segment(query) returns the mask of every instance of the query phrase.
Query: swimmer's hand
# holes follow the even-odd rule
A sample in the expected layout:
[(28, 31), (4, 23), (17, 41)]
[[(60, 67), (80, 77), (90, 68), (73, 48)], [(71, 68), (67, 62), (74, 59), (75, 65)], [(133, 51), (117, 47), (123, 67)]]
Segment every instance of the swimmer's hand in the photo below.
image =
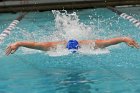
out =
[(125, 37), (123, 38), (125, 43), (129, 46), (131, 47), (140, 48), (140, 47), (136, 41), (131, 38), (127, 37)]
[(6, 52), (5, 52), (7, 56), (10, 54), (12, 54), (17, 50), (19, 46), (18, 43), (14, 43), (10, 45), (9, 45), (6, 50)]

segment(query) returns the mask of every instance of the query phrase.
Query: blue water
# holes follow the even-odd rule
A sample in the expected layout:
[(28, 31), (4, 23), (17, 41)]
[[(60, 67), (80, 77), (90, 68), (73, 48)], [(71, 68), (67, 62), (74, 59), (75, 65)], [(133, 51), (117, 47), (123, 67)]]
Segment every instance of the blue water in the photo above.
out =
[[(109, 52), (105, 53), (89, 54), (84, 54), (80, 53), (64, 55), (52, 56), (48, 53), (24, 48), (20, 48), (15, 54), (9, 56), (5, 56), (4, 54), (6, 46), (16, 41), (24, 41), (28, 40), (33, 41), (51, 41), (56, 40), (61, 38), (53, 37), (55, 36), (49, 37), (54, 33), (59, 30), (56, 28), (55, 17), (51, 11), (47, 11), (45, 12), (32, 12), (28, 13), (25, 17), (17, 26), (12, 32), (10, 36), (5, 39), (3, 44), (0, 47), (0, 82), (0, 93), (140, 93), (140, 63), (139, 58), (140, 54), (138, 49), (130, 48), (125, 44), (121, 44), (107, 48)], [(133, 38), (138, 42), (140, 42), (139, 36), (140, 34), (140, 29), (135, 27), (133, 24), (126, 20), (125, 20), (109, 10), (104, 8), (100, 8), (96, 9), (91, 9), (75, 10), (76, 14), (79, 18), (79, 22), (91, 28), (93, 35), (89, 36), (89, 39), (103, 39), (116, 37), (123, 36), (129, 36)], [(19, 13), (15, 14), (0, 14), (0, 32), (6, 28)], [(68, 14), (73, 13), (73, 11), (68, 11), (67, 10)], [(128, 10), (122, 9), (122, 11), (128, 12)], [(85, 39), (84, 35), (81, 39)], [(139, 19), (138, 14), (136, 19)], [(131, 13), (134, 14), (134, 11)], [(136, 13), (140, 11), (138, 10)]]

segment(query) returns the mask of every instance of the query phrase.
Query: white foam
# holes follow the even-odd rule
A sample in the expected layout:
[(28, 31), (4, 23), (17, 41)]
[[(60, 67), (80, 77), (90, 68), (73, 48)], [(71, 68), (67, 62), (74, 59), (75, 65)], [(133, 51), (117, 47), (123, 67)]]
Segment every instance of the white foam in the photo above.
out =
[(65, 47), (66, 46), (60, 45), (59, 45), (55, 48), (50, 49), (52, 50), (45, 52), (50, 56), (62, 56), (70, 54), (70, 50), (69, 52)]
[(45, 52), (50, 56), (62, 56), (70, 54), (70, 52), (66, 49), (60, 49), (62, 50), (50, 51)]
[(110, 53), (110, 52), (107, 48), (103, 49), (98, 48), (100, 49), (96, 49), (93, 47), (88, 46), (90, 47), (86, 46), (83, 46), (85, 47), (82, 47), (77, 51), (81, 54), (87, 54), (85, 55), (91, 54), (96, 55), (101, 54), (105, 54)]
[(22, 47), (20, 50), (22, 51), (22, 54), (30, 54), (41, 53), (43, 51), (31, 49)]
[(81, 22), (80, 21), (77, 15), (76, 16), (76, 12), (74, 12), (70, 14), (69, 14), (65, 11), (64, 10), (62, 14), (60, 11), (52, 10), (54, 11), (52, 11), (55, 17), (55, 24), (57, 31), (56, 30), (55, 34), (58, 34), (61, 39), (65, 39), (67, 40), (72, 39), (76, 39), (78, 40), (83, 39), (87, 39), (91, 38), (93, 34), (92, 33), (92, 29), (91, 27), (86, 25)]

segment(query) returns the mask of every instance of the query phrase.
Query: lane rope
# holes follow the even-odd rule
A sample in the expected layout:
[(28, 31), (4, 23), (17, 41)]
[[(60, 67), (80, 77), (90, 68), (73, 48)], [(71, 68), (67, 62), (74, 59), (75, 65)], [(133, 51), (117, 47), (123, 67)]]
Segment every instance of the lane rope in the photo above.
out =
[(28, 13), (25, 13), (27, 12), (23, 13), (18, 17), (5, 29), (4, 29), (0, 35), (0, 45), (6, 37), (10, 35), (11, 32), (16, 26), (20, 21), (20, 19), (21, 21), (23, 17), (24, 19), (24, 16)]
[(119, 15), (121, 15), (119, 16), (127, 20), (133, 24), (137, 27), (140, 28), (140, 21), (136, 19), (132, 16), (129, 15), (125, 13), (120, 12), (120, 11), (113, 7), (109, 7), (107, 8), (114, 12), (118, 14)]

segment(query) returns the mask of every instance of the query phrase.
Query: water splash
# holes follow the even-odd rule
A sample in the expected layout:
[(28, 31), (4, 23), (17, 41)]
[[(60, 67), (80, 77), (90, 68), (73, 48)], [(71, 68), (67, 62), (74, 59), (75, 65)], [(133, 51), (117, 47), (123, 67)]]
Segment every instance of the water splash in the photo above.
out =
[(55, 22), (56, 32), (54, 34), (58, 36), (61, 40), (66, 40), (75, 39), (79, 40), (84, 39), (91, 39), (93, 36), (92, 28), (91, 27), (86, 25), (79, 21), (81, 20), (79, 19), (77, 14), (75, 13), (77, 12), (70, 13), (70, 14), (66, 12), (68, 11), (64, 10), (63, 9), (62, 13), (59, 11), (53, 10), (52, 13), (54, 14), (55, 18)]
[[(92, 25), (93, 27), (91, 27), (87, 25), (83, 24), (85, 23), (80, 22), (80, 20), (77, 14), (75, 13), (77, 12), (69, 13), (65, 10), (60, 11), (54, 10), (51, 12), (54, 14), (55, 18), (55, 25), (56, 31), (53, 33), (52, 34), (50, 38), (52, 38), (52, 40), (68, 40), (72, 39), (81, 40), (89, 40), (94, 38), (94, 36), (98, 37), (92, 32), (94, 32), (93, 29), (94, 31), (94, 25)], [(88, 46), (84, 47), (83, 47), (79, 49), (78, 53), (83, 54), (102, 54), (109, 53), (109, 50), (107, 49), (94, 49), (90, 47), (92, 46), (86, 47)], [(67, 55), (71, 53), (66, 49), (63, 48), (65, 47), (57, 47), (55, 50), (47, 52), (50, 56), (56, 56)]]

